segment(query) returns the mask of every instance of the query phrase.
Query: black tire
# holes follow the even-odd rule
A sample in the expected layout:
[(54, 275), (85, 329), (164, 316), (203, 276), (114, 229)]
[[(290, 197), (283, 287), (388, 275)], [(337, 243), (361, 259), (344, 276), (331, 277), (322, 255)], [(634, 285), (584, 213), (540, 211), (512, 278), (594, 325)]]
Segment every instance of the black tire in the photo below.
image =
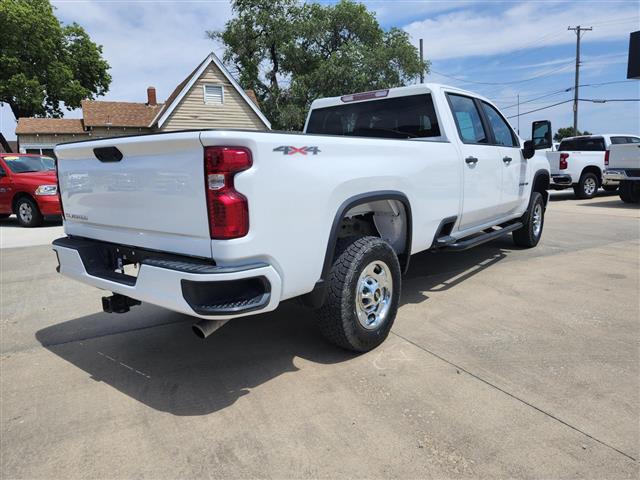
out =
[(640, 203), (640, 181), (621, 181), (619, 189), (619, 195), (622, 200), (627, 203)]
[[(512, 236), (515, 244), (520, 247), (527, 248), (533, 248), (538, 244), (541, 237), (544, 225), (544, 217), (545, 209), (543, 197), (539, 192), (533, 192), (528, 210), (523, 217), (523, 227), (513, 232)], [(539, 228), (537, 228), (537, 223), (535, 220), (535, 216), (539, 216)]]
[(619, 185), (602, 185), (603, 190), (607, 192), (615, 192), (618, 188)]
[(29, 228), (41, 226), (44, 219), (36, 202), (32, 199), (28, 197), (21, 197), (16, 203), (16, 215), (18, 222), (21, 226)]
[[(395, 319), (399, 303), (401, 284), (401, 269), (396, 254), (390, 245), (379, 237), (368, 236), (364, 237), (351, 237), (339, 241), (328, 280), (327, 295), (324, 305), (319, 309), (319, 319), (318, 323), (320, 330), (327, 340), (336, 345), (345, 349), (357, 352), (370, 351), (382, 343), (387, 337)], [(378, 275), (391, 281), (391, 289), (381, 288), (373, 278)], [(366, 300), (372, 313), (367, 314), (367, 310), (362, 307)], [(372, 321), (367, 328), (361, 322), (361, 318), (365, 323)], [(364, 270), (372, 272), (370, 277)], [(375, 291), (368, 290), (371, 286)]]
[(578, 184), (573, 185), (574, 192), (577, 197), (581, 199), (591, 199), (596, 195), (600, 182), (598, 178), (595, 174), (590, 172), (586, 172), (581, 175), (580, 179)]

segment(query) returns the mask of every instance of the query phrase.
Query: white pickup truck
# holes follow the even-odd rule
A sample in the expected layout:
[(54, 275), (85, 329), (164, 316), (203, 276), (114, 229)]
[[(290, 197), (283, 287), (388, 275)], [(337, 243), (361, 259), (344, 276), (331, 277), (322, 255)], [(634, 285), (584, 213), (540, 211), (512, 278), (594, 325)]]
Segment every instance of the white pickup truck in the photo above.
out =
[[(62, 274), (115, 294), (102, 300), (104, 311), (120, 313), (143, 301), (200, 318), (193, 330), (204, 338), (231, 318), (274, 310), (284, 300), (296, 297), (319, 311), (319, 329), (332, 343), (356, 351), (367, 351), (379, 345), (389, 334), (399, 305), (402, 272), (407, 269), (411, 255), (429, 249), (464, 250), (512, 232), (516, 246), (534, 247), (541, 237), (550, 178), (547, 157), (529, 141), (523, 142), (489, 100), (469, 92), (432, 83), (314, 100), (306, 122), (305, 134), (227, 130), (187, 131), (69, 143), (55, 148), (66, 236), (53, 242)], [(539, 149), (551, 147), (550, 122), (538, 122), (536, 132), (546, 131), (536, 142)]]
[(620, 182), (610, 179), (603, 178), (603, 174), (611, 145), (631, 143), (640, 144), (640, 136), (624, 134), (604, 134), (602, 135), (592, 135), (564, 138), (556, 151), (547, 152), (551, 170), (551, 188), (558, 190), (572, 187), (576, 196), (582, 199), (589, 199), (594, 197), (601, 186), (605, 191), (616, 191)]
[(610, 153), (607, 159), (604, 175), (605, 180), (620, 182), (619, 193), (620, 198), (625, 202), (630, 203), (640, 203), (640, 142), (612, 145), (610, 149)]

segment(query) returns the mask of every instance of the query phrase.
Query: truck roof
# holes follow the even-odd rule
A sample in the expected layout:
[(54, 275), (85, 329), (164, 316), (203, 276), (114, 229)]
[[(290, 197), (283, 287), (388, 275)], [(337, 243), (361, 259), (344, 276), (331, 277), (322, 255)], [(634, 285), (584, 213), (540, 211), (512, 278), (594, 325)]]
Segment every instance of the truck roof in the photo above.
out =
[[(367, 92), (361, 92), (339, 96), (322, 98), (314, 100), (311, 105), (311, 109), (323, 108), (343, 104), (345, 103), (345, 98), (352, 96), (356, 98), (348, 100), (349, 103), (377, 100), (383, 98), (390, 98), (428, 93), (445, 88), (448, 90), (482, 99), (492, 104), (491, 100), (476, 93), (448, 85), (429, 82), (425, 83), (393, 88), (375, 90)], [(378, 92), (387, 92), (384, 96), (374, 97), (373, 95)], [(367, 94), (373, 94), (368, 97)]]
[(568, 137), (563, 138), (561, 141), (578, 139), (583, 138), (591, 138), (610, 137), (621, 136), (625, 137), (629, 136), (634, 137), (638, 137), (638, 134), (620, 133), (605, 133), (603, 134), (599, 134), (583, 135)]

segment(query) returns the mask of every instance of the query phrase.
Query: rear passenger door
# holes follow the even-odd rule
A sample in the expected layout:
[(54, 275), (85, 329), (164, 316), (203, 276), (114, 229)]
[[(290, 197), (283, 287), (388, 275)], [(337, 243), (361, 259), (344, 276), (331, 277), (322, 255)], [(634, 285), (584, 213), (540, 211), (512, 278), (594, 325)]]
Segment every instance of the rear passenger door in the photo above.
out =
[(502, 162), (499, 158), (498, 148), (491, 144), (489, 130), (481, 113), (479, 101), (471, 97), (455, 93), (446, 93), (460, 139), (461, 158), (463, 173), (463, 198), (461, 216), (459, 224), (459, 229), (465, 229), (489, 222), (498, 216), (497, 209), (499, 208), (502, 177), (501, 173)]
[(497, 146), (501, 165), (501, 197), (500, 204), (497, 210), (502, 216), (512, 213), (522, 206), (524, 197), (527, 174), (527, 164), (521, 152), (518, 138), (502, 115), (491, 105), (483, 101), (482, 105), (484, 113), (492, 135), (493, 143)]

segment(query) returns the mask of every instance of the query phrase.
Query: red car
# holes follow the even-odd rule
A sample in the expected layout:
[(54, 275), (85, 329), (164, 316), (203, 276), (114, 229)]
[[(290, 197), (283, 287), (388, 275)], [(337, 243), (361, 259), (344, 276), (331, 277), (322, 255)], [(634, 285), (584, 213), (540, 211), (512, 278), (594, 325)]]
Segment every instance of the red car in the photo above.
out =
[(33, 227), (42, 225), (45, 216), (61, 215), (61, 210), (57, 187), (57, 180), (54, 160), (49, 157), (37, 155), (17, 154), (0, 154), (0, 218), (6, 218), (15, 212), (19, 224), (25, 227)]

